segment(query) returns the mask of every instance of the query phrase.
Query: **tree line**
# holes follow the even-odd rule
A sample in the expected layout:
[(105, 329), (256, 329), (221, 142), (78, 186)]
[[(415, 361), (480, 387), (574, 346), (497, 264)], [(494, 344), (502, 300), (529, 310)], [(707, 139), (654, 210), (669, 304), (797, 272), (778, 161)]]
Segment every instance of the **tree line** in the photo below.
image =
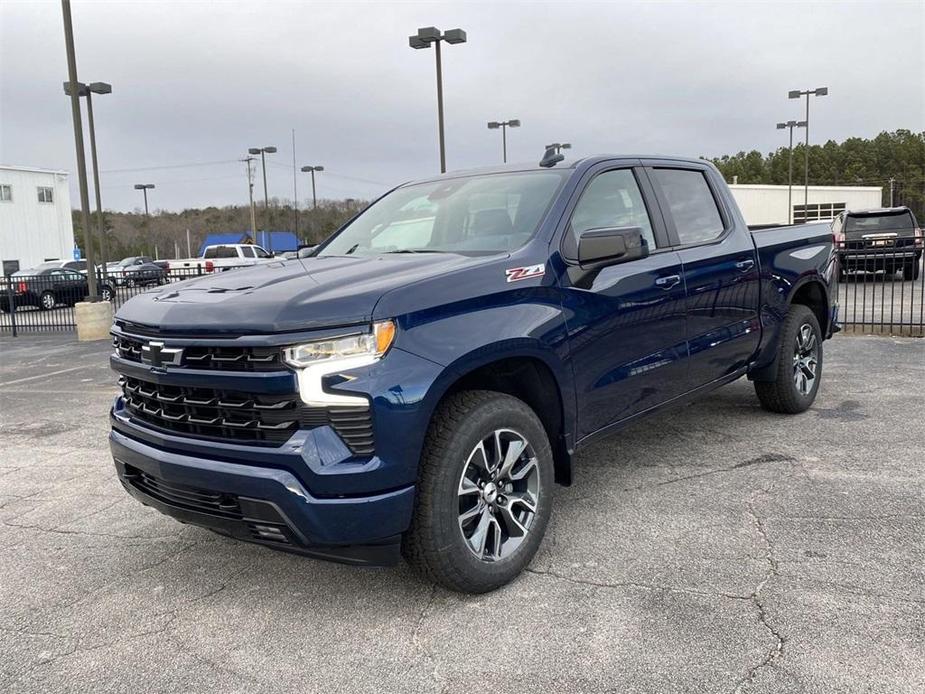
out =
[[(215, 233), (251, 232), (250, 208), (247, 204), (188, 209), (179, 212), (155, 211), (148, 217), (141, 211), (127, 212), (104, 211), (102, 216), (107, 260), (115, 260), (136, 255), (146, 255), (163, 258), (188, 257), (187, 240), (189, 236), (189, 253), (195, 256), (207, 235)], [(319, 200), (317, 209), (299, 209), (298, 214), (298, 237), (303, 244), (314, 244), (320, 242), (367, 205), (366, 201), (354, 199), (334, 200)], [(269, 209), (259, 205), (256, 210), (256, 230), (296, 231), (296, 212), (290, 200), (271, 199)], [(76, 244), (86, 253), (85, 236), (79, 211), (74, 210), (72, 215)], [(97, 231), (97, 214), (91, 214), (91, 238), (98, 258), (103, 257)]]
[[(824, 144), (809, 146), (809, 185), (883, 186), (883, 206), (890, 204), (890, 179), (893, 178), (893, 204), (910, 206), (921, 224), (925, 224), (925, 133), (901, 129), (891, 132), (883, 132), (871, 139), (850, 138), (840, 143), (830, 140)], [(730, 184), (736, 177), (739, 184), (769, 184), (788, 185), (789, 149), (785, 146), (765, 155), (756, 150), (711, 159)], [(794, 145), (793, 158), (794, 165), (793, 180), (795, 185), (804, 185), (804, 144)], [(793, 135), (798, 138), (799, 129)]]

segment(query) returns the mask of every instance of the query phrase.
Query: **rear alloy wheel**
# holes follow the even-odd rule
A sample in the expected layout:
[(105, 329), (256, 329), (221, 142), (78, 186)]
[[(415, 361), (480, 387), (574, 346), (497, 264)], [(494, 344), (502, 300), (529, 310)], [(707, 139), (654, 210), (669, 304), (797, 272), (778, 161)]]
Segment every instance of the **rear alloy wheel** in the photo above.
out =
[(108, 286), (103, 286), (100, 291), (100, 295), (103, 301), (107, 301), (108, 302), (112, 300), (112, 289)]
[(133, 278), (127, 278), (125, 281), (126, 286), (130, 288), (134, 288), (136, 285), (136, 280)]
[(758, 398), (765, 409), (775, 412), (793, 414), (803, 412), (811, 406), (817, 394), (821, 379), (823, 358), (822, 337), (817, 318), (811, 309), (803, 305), (792, 305), (780, 330), (776, 376), (774, 381), (755, 381), (754, 385)]
[(406, 559), (429, 579), (449, 589), (469, 593), (481, 593), (494, 590), (514, 579), (530, 562), (541, 543), (550, 515), (554, 465), (547, 434), (534, 411), (525, 402), (506, 394), (488, 391), (464, 391), (449, 397), (434, 413), (421, 462), (414, 518), (402, 545)]
[(40, 300), (41, 308), (44, 310), (49, 310), (53, 309), (56, 305), (56, 299), (53, 293), (48, 290), (41, 295)]

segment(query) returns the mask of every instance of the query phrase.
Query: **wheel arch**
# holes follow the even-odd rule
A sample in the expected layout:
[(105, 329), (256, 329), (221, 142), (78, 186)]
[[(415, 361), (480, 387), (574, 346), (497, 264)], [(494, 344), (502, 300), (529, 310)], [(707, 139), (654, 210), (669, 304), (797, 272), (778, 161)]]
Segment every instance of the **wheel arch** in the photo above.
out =
[(447, 367), (439, 379), (433, 383), (426, 397), (430, 404), (427, 421), (432, 420), (434, 413), (445, 399), (463, 390), (488, 390), (505, 393), (524, 401), (536, 413), (548, 435), (554, 458), (556, 483), (570, 485), (572, 477), (571, 443), (574, 430), (574, 406), (565, 395), (569, 391), (557, 375), (565, 367), (555, 358), (542, 350), (523, 348), (513, 351), (508, 348), (500, 349), (496, 346), (490, 346), (459, 359)]

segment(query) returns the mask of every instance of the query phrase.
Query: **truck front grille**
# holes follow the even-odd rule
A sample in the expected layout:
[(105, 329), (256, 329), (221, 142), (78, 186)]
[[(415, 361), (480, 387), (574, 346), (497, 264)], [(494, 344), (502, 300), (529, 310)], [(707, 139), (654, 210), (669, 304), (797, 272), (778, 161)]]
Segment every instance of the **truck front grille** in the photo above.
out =
[[(209, 369), (231, 371), (278, 371), (285, 368), (282, 362), (280, 348), (272, 347), (186, 346), (184, 350), (180, 366), (195, 369)], [(113, 337), (113, 346), (120, 357), (129, 361), (141, 362), (143, 340), (123, 335)]]
[(354, 455), (371, 455), (374, 451), (374, 439), (369, 407), (309, 407), (302, 402), (298, 394), (274, 395), (257, 395), (231, 391), (165, 385), (124, 375), (120, 380), (125, 405), (132, 418), (142, 424), (171, 433), (207, 439), (278, 446), (288, 440), (296, 430), (331, 426)]

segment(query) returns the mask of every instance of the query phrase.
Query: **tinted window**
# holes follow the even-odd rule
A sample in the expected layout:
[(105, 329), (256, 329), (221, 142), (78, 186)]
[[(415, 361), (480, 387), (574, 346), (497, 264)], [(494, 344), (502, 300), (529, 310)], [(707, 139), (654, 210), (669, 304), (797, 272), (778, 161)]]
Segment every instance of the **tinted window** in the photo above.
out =
[(665, 196), (682, 245), (696, 244), (714, 239), (721, 235), (724, 229), (723, 222), (715, 201), (703, 173), (699, 171), (672, 169), (654, 169), (654, 175)]
[(243, 257), (248, 258), (254, 258), (254, 249), (249, 246), (242, 246), (241, 250)]
[(656, 245), (649, 216), (632, 169), (621, 169), (603, 173), (594, 178), (585, 189), (572, 215), (570, 227), (575, 241), (585, 231), (592, 229), (619, 227), (639, 227), (650, 248), (654, 249)]
[(846, 223), (846, 231), (863, 232), (874, 232), (908, 230), (914, 229), (915, 225), (913, 218), (910, 212), (908, 211), (898, 214), (871, 216), (848, 216)]
[(215, 246), (207, 248), (205, 253), (204, 258), (209, 259), (232, 258), (237, 258), (238, 256), (235, 248), (228, 246)]
[(258, 258), (270, 258), (273, 256), (261, 247), (255, 246), (254, 245), (253, 250)]

